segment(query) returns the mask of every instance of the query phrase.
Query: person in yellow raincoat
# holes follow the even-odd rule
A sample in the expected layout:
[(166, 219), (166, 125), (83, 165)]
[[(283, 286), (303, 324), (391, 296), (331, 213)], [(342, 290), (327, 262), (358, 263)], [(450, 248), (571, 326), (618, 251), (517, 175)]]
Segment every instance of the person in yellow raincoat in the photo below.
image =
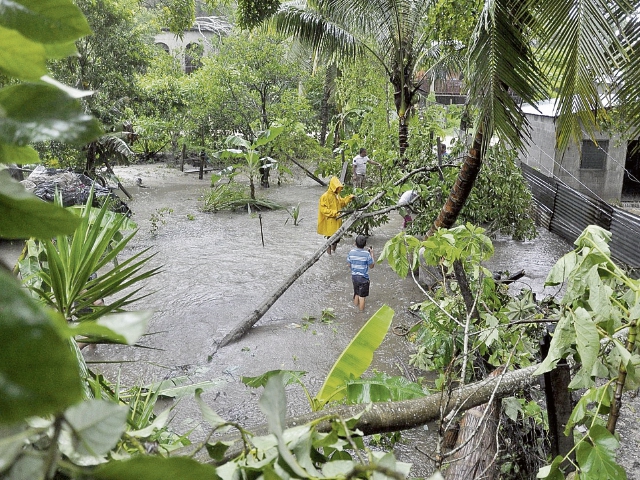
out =
[[(330, 180), (328, 190), (320, 197), (318, 214), (317, 233), (323, 235), (327, 238), (331, 237), (341, 226), (342, 220), (338, 218), (339, 212), (342, 208), (352, 201), (355, 196), (353, 194), (345, 197), (339, 196), (344, 186), (337, 177), (333, 176)], [(327, 248), (327, 254), (331, 255), (331, 253), (336, 251), (338, 240)]]

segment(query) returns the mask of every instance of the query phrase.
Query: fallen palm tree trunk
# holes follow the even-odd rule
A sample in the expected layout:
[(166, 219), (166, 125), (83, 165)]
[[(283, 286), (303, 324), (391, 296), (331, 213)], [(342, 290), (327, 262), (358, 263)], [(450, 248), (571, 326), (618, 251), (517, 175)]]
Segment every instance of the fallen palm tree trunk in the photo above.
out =
[(306, 174), (308, 176), (315, 181), (326, 188), (327, 185), (328, 184), (316, 176), (305, 167), (294, 159), (292, 158), (291, 157), (291, 161), (303, 170)]
[[(381, 190), (378, 194), (373, 197), (365, 206), (354, 212), (345, 220), (340, 228), (316, 251), (312, 257), (305, 262), (288, 277), (283, 284), (276, 289), (252, 314), (227, 334), (217, 345), (213, 354), (220, 348), (238, 340), (247, 333), (286, 291), (303, 273), (319, 260), (320, 257), (325, 253), (328, 246), (339, 240), (349, 228), (359, 220), (365, 217), (387, 212), (399, 208), (396, 206), (387, 207), (379, 211), (363, 213), (386, 194), (386, 190)], [(421, 167), (410, 172), (393, 184), (393, 186), (400, 185), (413, 175), (419, 172), (438, 170), (440, 167)]]
[[(523, 369), (508, 372), (473, 383), (452, 391), (450, 395), (434, 394), (422, 398), (402, 401), (374, 403), (369, 406), (363, 405), (344, 405), (315, 412), (285, 420), (285, 429), (321, 420), (317, 425), (317, 430), (321, 432), (329, 432), (331, 428), (330, 418), (346, 419), (361, 415), (353, 428), (362, 431), (363, 435), (368, 435), (412, 429), (436, 420), (453, 412), (468, 410), (496, 399), (511, 395), (515, 392), (532, 384), (537, 379), (531, 375), (540, 365), (534, 365)], [(218, 441), (234, 442), (225, 453), (222, 463), (234, 458), (242, 452), (243, 444), (239, 435), (220, 437), (210, 441), (212, 444)], [(264, 424), (248, 430), (257, 436), (269, 434), (268, 426)]]

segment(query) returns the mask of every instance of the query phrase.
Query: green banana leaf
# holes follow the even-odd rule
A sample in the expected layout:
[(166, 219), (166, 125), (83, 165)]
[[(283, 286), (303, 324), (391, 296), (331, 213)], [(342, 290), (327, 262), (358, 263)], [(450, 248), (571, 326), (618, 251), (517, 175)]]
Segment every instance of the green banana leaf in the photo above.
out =
[(313, 400), (313, 408), (315, 412), (320, 409), (328, 402), (345, 398), (347, 382), (362, 375), (368, 368), (373, 358), (373, 354), (382, 342), (391, 324), (395, 312), (388, 305), (383, 305), (365, 324), (342, 353), (332, 368), (322, 387)]
[(347, 401), (354, 404), (376, 402), (400, 401), (425, 397), (425, 393), (417, 383), (412, 382), (404, 377), (393, 376), (389, 376), (383, 373), (377, 373), (372, 378), (356, 379), (347, 383)]

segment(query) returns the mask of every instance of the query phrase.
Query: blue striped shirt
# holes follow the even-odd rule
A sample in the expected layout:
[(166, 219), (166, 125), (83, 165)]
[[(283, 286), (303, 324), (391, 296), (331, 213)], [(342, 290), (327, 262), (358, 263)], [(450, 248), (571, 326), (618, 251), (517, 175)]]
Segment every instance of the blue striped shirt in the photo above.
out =
[(366, 279), (369, 279), (368, 270), (369, 272), (369, 266), (373, 264), (374, 260), (370, 253), (366, 249), (354, 248), (348, 253), (347, 260), (351, 267), (351, 272), (352, 276), (362, 276)]

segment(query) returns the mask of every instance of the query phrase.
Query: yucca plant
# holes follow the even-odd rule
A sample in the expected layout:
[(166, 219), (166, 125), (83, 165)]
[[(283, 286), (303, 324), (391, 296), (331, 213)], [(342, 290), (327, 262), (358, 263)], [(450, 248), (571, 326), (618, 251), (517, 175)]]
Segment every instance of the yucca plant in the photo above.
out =
[[(118, 256), (137, 232), (133, 223), (123, 215), (109, 211), (107, 202), (100, 208), (92, 208), (93, 196), (92, 191), (84, 206), (71, 208), (80, 216), (81, 223), (71, 236), (59, 235), (52, 240), (29, 240), (18, 266), (23, 281), (38, 298), (63, 315), (67, 321), (95, 320), (107, 314), (123, 312), (126, 306), (146, 296), (139, 295), (140, 287), (134, 287), (159, 272), (159, 267), (143, 271), (143, 267), (154, 255), (145, 256), (148, 248), (123, 261), (118, 262)], [(125, 236), (121, 233), (125, 230), (133, 230)], [(59, 196), (55, 202), (61, 205)], [(101, 301), (109, 296), (107, 303)]]

